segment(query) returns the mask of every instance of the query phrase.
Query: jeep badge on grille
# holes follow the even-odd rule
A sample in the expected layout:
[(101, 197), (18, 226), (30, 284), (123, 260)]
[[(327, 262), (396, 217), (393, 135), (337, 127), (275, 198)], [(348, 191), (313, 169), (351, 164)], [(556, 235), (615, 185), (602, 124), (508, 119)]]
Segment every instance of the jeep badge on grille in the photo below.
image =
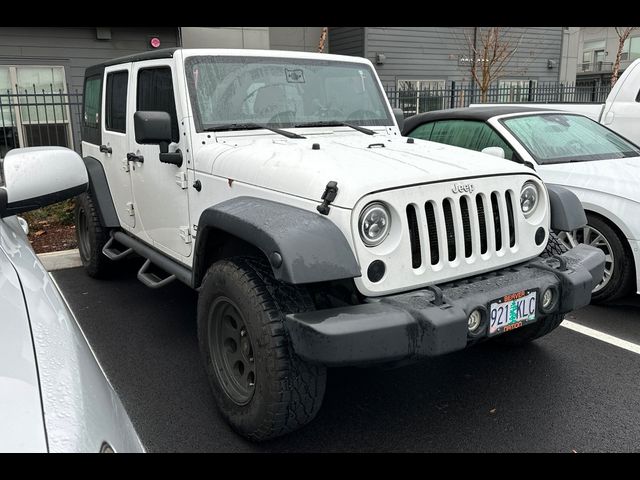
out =
[(472, 184), (455, 183), (453, 186), (452, 191), (454, 193), (464, 193), (462, 192), (472, 193), (475, 189), (474, 185)]

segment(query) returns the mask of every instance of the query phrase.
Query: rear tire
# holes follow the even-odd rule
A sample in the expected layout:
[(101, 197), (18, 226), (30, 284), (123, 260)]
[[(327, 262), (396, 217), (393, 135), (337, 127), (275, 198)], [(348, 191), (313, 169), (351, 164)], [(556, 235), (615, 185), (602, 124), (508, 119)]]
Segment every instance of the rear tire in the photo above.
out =
[(198, 302), (198, 337), (201, 352), (216, 403), (222, 415), (235, 431), (252, 441), (262, 441), (283, 435), (300, 428), (312, 420), (320, 409), (326, 385), (326, 367), (309, 364), (296, 356), (290, 344), (284, 324), (285, 314), (312, 310), (315, 306), (306, 290), (275, 280), (269, 266), (264, 260), (253, 257), (236, 257), (217, 262), (210, 267), (201, 286)]
[(93, 200), (89, 193), (84, 193), (76, 197), (74, 215), (78, 247), (82, 263), (88, 275), (94, 278), (106, 278), (111, 272), (113, 262), (102, 253), (102, 249), (109, 239), (109, 230), (102, 226)]

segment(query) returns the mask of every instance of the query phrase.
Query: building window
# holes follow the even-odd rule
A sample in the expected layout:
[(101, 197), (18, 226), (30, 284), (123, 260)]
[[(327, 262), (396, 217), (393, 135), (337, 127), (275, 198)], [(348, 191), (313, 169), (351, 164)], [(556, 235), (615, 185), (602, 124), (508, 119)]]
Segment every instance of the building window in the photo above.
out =
[(127, 95), (128, 71), (120, 71), (107, 74), (106, 85), (105, 114), (105, 129), (111, 131), (122, 133), (126, 133), (126, 111)]
[(511, 80), (507, 79), (505, 80), (500, 80), (498, 84), (499, 99), (498, 102), (505, 102), (509, 103), (514, 102), (525, 102), (533, 100), (533, 96), (537, 85), (537, 80), (520, 79)]
[(445, 80), (433, 79), (402, 79), (397, 81), (398, 98), (400, 105), (406, 115), (441, 109), (445, 108), (445, 102), (448, 97), (445, 90)]
[(640, 58), (640, 37), (631, 37), (626, 40), (623, 46), (621, 60), (626, 60), (633, 61)]
[(19, 147), (56, 145), (68, 147), (73, 145), (69, 104), (64, 68), (60, 66), (30, 66), (2, 65), (0, 69), (0, 158), (11, 148)]

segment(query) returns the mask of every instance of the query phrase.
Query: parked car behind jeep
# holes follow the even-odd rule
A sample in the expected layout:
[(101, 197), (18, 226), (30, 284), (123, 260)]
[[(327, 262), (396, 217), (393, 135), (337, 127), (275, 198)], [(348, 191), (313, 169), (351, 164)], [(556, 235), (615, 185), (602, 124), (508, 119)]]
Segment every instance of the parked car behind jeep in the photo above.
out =
[(237, 432), (255, 441), (289, 433), (311, 421), (320, 409), (329, 366), (408, 362), (460, 350), (484, 340), (521, 345), (547, 334), (559, 325), (565, 313), (589, 303), (591, 289), (603, 277), (603, 252), (585, 245), (563, 254), (550, 228), (576, 228), (586, 222), (578, 199), (565, 189), (545, 186), (535, 172), (483, 154), (403, 137), (372, 64), (366, 59), (336, 55), (251, 50), (171, 49), (117, 59), (86, 70), (82, 152), (90, 175), (90, 191), (79, 199), (76, 215), (82, 260), (90, 276), (102, 277), (133, 251), (147, 258), (137, 277), (150, 288), (159, 288), (177, 279), (198, 290), (198, 336), (202, 356), (219, 410)]

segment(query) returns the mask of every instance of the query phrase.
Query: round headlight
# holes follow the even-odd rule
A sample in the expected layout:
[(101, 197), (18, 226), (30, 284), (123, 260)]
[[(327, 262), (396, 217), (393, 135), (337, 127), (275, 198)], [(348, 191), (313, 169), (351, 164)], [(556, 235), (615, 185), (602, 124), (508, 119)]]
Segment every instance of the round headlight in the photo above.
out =
[(520, 199), (520, 203), (521, 209), (525, 217), (530, 216), (534, 212), (537, 207), (539, 199), (539, 193), (537, 185), (531, 181), (527, 181), (523, 186), (521, 192)]
[(359, 219), (359, 230), (360, 236), (363, 242), (370, 247), (376, 246), (383, 242), (390, 230), (391, 218), (389, 211), (381, 202), (373, 202), (365, 207), (362, 212)]

